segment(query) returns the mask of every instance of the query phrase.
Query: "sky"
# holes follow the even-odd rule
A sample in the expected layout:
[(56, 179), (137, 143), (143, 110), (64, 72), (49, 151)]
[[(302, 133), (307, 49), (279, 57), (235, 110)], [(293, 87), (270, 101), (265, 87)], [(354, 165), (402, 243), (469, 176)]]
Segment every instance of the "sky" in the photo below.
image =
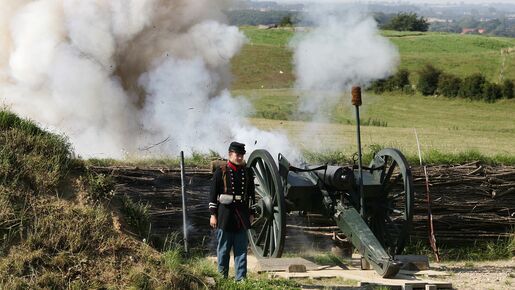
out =
[(510, 3), (515, 4), (515, 0), (490, 0), (492, 1), (484, 0), (417, 0), (403, 1), (395, 0), (397, 1), (387, 0), (252, 0), (255, 1), (274, 1), (278, 3), (288, 3), (311, 2), (315, 2), (322, 3), (320, 2), (329, 3), (354, 3), (359, 2), (363, 3), (378, 2), (406, 3), (417, 4), (429, 3), (436, 4), (459, 3), (463, 2), (469, 4), (492, 3)]

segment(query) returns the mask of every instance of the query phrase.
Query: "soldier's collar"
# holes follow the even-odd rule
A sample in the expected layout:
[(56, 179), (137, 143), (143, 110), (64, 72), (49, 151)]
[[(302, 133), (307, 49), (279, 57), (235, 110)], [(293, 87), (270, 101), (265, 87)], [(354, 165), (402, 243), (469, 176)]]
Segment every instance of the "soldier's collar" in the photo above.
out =
[(228, 161), (227, 164), (229, 167), (235, 171), (236, 171), (242, 168), (243, 166), (244, 168), (244, 164), (242, 165), (238, 165), (231, 163), (233, 162)]

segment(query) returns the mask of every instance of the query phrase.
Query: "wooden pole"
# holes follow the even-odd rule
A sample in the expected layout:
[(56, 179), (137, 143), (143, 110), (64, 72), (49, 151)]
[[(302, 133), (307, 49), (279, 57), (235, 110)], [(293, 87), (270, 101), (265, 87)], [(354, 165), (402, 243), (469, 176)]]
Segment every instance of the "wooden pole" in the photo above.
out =
[(440, 257), (438, 249), (436, 243), (436, 239), (434, 234), (434, 230), (433, 219), (431, 208), (431, 203), (429, 185), (429, 180), (427, 170), (427, 166), (423, 165), (420, 144), (417, 131), (414, 128), (417, 143), (418, 153), (421, 168), (423, 166), (424, 173), (425, 177), (425, 183), (427, 207), (428, 211), (429, 234), (429, 241), (437, 262), (440, 262)]
[(185, 174), (184, 157), (184, 153), (182, 150), (180, 153), (180, 157), (181, 179), (181, 183), (182, 199), (183, 221), (183, 225), (184, 245), (185, 251), (187, 254), (189, 253), (188, 242), (187, 217), (187, 209), (186, 205), (187, 201), (186, 199), (185, 184)]

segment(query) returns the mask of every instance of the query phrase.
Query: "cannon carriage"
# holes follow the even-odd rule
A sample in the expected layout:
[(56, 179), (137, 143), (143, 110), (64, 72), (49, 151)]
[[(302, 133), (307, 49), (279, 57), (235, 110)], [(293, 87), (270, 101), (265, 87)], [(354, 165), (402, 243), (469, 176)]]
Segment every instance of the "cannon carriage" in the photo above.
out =
[(402, 264), (394, 256), (401, 254), (408, 239), (413, 213), (413, 182), (410, 167), (402, 153), (398, 149), (386, 148), (376, 153), (368, 167), (361, 165), (361, 145), (359, 127), (359, 110), (357, 105), (359, 164), (351, 166), (335, 166), (323, 165), (315, 166), (304, 164), (295, 168), (281, 153), (277, 157), (277, 162), (266, 150), (255, 150), (249, 157), (247, 164), (253, 171), (255, 176), (256, 200), (248, 205), (255, 209), (256, 215), (252, 227), (248, 232), (250, 247), (257, 257), (281, 257), (285, 242), (287, 212), (301, 211), (322, 213), (336, 223), (340, 230), (362, 255), (362, 265), (367, 263), (384, 278), (396, 276)]

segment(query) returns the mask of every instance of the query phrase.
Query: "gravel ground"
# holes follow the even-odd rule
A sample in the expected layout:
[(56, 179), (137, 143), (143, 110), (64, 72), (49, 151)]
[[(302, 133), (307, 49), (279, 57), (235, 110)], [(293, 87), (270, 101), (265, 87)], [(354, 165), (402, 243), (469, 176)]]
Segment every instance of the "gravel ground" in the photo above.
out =
[(432, 269), (450, 273), (450, 276), (440, 278), (441, 280), (450, 281), (455, 289), (515, 289), (515, 257), (510, 260), (481, 262), (465, 262), (443, 263), (432, 263), (431, 265)]

